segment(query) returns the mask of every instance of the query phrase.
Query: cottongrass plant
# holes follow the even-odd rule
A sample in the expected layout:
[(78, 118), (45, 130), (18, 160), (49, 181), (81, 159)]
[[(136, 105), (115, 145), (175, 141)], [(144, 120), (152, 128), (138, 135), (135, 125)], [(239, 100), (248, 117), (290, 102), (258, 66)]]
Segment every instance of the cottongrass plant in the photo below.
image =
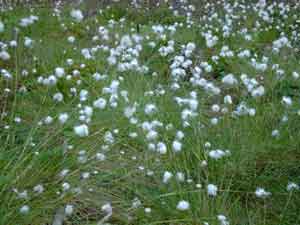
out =
[(209, 225), (250, 224), (299, 224), (299, 187), (300, 107), (299, 103), (300, 73), (299, 55), (300, 31), (299, 3), (257, 1), (249, 2), (242, 0), (228, 1), (223, 0), (205, 3), (201, 7), (201, 15), (197, 15), (197, 2), (185, 1), (172, 5), (172, 1), (164, 1), (150, 11), (140, 1), (133, 1), (126, 8), (122, 2), (112, 4), (100, 10), (92, 17), (85, 16), (83, 6), (56, 6), (52, 8), (26, 8), (2, 9), (0, 17), (0, 165), (1, 169), (0, 182), (1, 203), (0, 224), (202, 224)]

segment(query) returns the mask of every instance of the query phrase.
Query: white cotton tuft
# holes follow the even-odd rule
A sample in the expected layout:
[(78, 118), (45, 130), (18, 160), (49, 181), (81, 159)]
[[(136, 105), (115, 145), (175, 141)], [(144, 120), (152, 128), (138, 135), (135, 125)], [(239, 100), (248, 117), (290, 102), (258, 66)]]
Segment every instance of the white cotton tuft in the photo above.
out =
[(5, 27), (2, 21), (0, 21), (0, 33), (4, 32)]
[(155, 105), (153, 104), (147, 104), (145, 107), (145, 111), (144, 109), (145, 114), (150, 115), (151, 115), (157, 111), (157, 109)]
[(271, 193), (266, 191), (265, 190), (265, 189), (259, 187), (259, 188), (256, 189), (255, 194), (258, 198), (265, 198), (271, 195)]
[(291, 97), (287, 96), (283, 96), (282, 98), (282, 102), (281, 100), (282, 104), (283, 104), (287, 106), (291, 106), (293, 102)]
[(182, 143), (178, 141), (174, 140), (176, 141), (173, 141), (172, 146), (173, 151), (176, 152), (180, 152), (182, 149)]
[(58, 67), (56, 68), (55, 69), (55, 73), (56, 77), (60, 78), (64, 76), (65, 73), (64, 68)]
[(44, 190), (44, 187), (40, 184), (38, 185), (36, 185), (33, 189), (33, 191), (37, 193), (37, 194), (41, 194)]
[(74, 206), (72, 205), (66, 205), (65, 210), (65, 215), (68, 216), (72, 215), (72, 214), (74, 210)]
[(73, 36), (69, 36), (67, 40), (68, 40), (69, 43), (74, 43), (75, 41), (75, 37)]
[(74, 130), (75, 134), (79, 136), (80, 137), (84, 137), (89, 135), (89, 133), (88, 126), (84, 124), (77, 126), (74, 127)]
[(97, 153), (96, 155), (96, 159), (100, 161), (105, 161), (106, 157), (103, 153)]
[(107, 204), (102, 205), (101, 210), (107, 214), (110, 215), (112, 214), (112, 207), (110, 203), (105, 203)]
[(1, 60), (6, 61), (10, 59), (10, 57), (9, 53), (3, 50), (3, 51), (0, 52), (0, 59), (3, 59)]
[(208, 153), (210, 154), (208, 154), (210, 158), (215, 159), (220, 159), (226, 155), (226, 154), (223, 150), (217, 149), (218, 150), (213, 150)]
[(262, 86), (260, 86), (258, 87), (253, 90), (252, 91), (251, 93), (252, 97), (260, 97), (264, 95), (265, 91), (264, 87)]
[(287, 191), (299, 190), (300, 188), (298, 184), (291, 182), (289, 182), (286, 189), (287, 189)]
[(232, 104), (233, 103), (232, 98), (230, 95), (226, 95), (224, 98), (224, 104)]
[(190, 207), (190, 206), (189, 202), (185, 201), (186, 200), (183, 200), (179, 201), (176, 208), (178, 209), (176, 210), (184, 211), (188, 210)]
[(159, 142), (158, 144), (157, 142), (157, 152), (161, 154), (166, 154), (167, 152), (167, 147), (163, 142)]
[(163, 183), (168, 183), (169, 181), (173, 176), (173, 174), (171, 172), (167, 171), (165, 171), (163, 177)]
[(209, 184), (207, 187), (207, 192), (209, 196), (216, 196), (217, 194), (218, 189), (216, 185), (212, 184)]
[(64, 98), (63, 94), (61, 93), (55, 93), (53, 96), (53, 100), (58, 102), (62, 102)]
[(33, 40), (27, 37), (25, 37), (24, 44), (25, 47), (31, 48), (33, 44)]
[(77, 9), (73, 9), (70, 14), (73, 19), (77, 22), (81, 22), (83, 19), (84, 18), (82, 13), (81, 10)]
[(226, 76), (222, 78), (222, 83), (227, 84), (225, 85), (230, 85), (230, 86), (234, 85), (238, 83), (237, 79), (235, 78), (233, 74), (230, 74), (226, 75)]
[(184, 136), (185, 136), (183, 132), (179, 130), (179, 131), (176, 132), (176, 138), (180, 140), (184, 138)]
[(30, 210), (30, 207), (27, 205), (23, 205), (20, 209), (20, 213), (23, 214), (28, 214)]
[(220, 223), (220, 225), (229, 225), (230, 224), (226, 217), (227, 216), (225, 216), (221, 214), (217, 216), (218, 219)]
[(107, 103), (106, 99), (102, 98), (98, 98), (97, 100), (93, 102), (93, 106), (96, 108), (100, 109), (104, 109), (105, 108)]
[(61, 113), (58, 118), (61, 124), (63, 124), (67, 121), (69, 117), (67, 113)]

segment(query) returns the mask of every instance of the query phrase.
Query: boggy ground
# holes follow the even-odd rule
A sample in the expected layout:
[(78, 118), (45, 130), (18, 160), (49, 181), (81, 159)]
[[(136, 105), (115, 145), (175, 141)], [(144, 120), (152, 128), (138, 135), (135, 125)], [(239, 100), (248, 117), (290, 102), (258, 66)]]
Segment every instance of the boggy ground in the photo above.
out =
[(299, 166), (300, 152), (300, 78), (299, 49), (300, 29), (299, 4), (261, 1), (252, 3), (240, 1), (217, 1), (199, 6), (183, 0), (176, 9), (165, 3), (150, 10), (132, 1), (130, 6), (119, 2), (97, 11), (94, 16), (86, 16), (84, 6), (55, 6), (51, 8), (19, 7), (2, 10), (0, 16), (0, 107), (1, 113), (0, 130), (0, 191), (1, 195), (0, 224), (33, 225), (60, 223), (69, 224), (152, 224), (291, 225), (300, 224)]

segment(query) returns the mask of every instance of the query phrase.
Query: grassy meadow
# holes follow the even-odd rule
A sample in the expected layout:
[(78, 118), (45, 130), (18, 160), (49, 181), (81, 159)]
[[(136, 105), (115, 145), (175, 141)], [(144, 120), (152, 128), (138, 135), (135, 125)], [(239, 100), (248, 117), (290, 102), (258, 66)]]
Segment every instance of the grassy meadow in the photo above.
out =
[(115, 3), (87, 12), (84, 5), (60, 5), (44, 7), (14, 7), (1, 9), (0, 14), (0, 225), (98, 225), (102, 224), (119, 225), (127, 224), (132, 225), (300, 225), (300, 11), (300, 3), (269, 1), (221, 0), (199, 5), (184, 0), (174, 5), (167, 1), (150, 8), (136, 1)]

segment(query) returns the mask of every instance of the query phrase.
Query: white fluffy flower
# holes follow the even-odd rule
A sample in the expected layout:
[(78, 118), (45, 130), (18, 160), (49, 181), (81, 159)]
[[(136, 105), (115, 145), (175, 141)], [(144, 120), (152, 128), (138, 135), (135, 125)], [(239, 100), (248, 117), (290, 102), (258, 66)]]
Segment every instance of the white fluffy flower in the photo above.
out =
[(69, 41), (67, 42), (73, 43), (75, 41), (75, 37), (73, 36), (69, 36), (67, 40)]
[(110, 215), (112, 214), (112, 209), (113, 211), (111, 204), (109, 203), (105, 203), (107, 204), (102, 205), (101, 210), (107, 214)]
[(92, 57), (90, 50), (87, 48), (85, 48), (81, 50), (81, 54), (83, 55), (85, 59), (91, 59)]
[(225, 156), (226, 154), (223, 150), (217, 149), (218, 150), (213, 150), (208, 153), (210, 154), (208, 154), (210, 158), (215, 159), (219, 159)]
[(89, 135), (89, 133), (88, 126), (84, 124), (76, 126), (75, 125), (74, 130), (75, 134), (79, 136), (80, 137), (84, 137)]
[(255, 192), (255, 195), (259, 198), (265, 198), (271, 195), (271, 193), (266, 191), (264, 190), (266, 189), (261, 188), (257, 188)]
[(173, 176), (173, 174), (171, 172), (167, 171), (165, 171), (163, 177), (163, 183), (168, 183), (169, 181)]
[(299, 73), (295, 72), (293, 72), (292, 75), (294, 79), (298, 79), (300, 77)]
[(155, 131), (155, 130), (151, 130), (147, 133), (146, 138), (148, 140), (155, 140), (158, 136), (158, 132)]
[(33, 44), (33, 40), (28, 37), (25, 37), (24, 44), (25, 47), (31, 48)]
[(225, 216), (220, 214), (220, 215), (217, 216), (218, 219), (220, 223), (220, 225), (229, 225), (230, 224)]
[(288, 190), (286, 191), (299, 190), (300, 189), (299, 185), (295, 183), (291, 182), (289, 182), (286, 189)]
[(291, 97), (287, 96), (283, 96), (282, 98), (282, 102), (281, 100), (282, 104), (283, 104), (287, 106), (291, 106), (293, 102)]
[(74, 209), (74, 206), (72, 205), (66, 205), (65, 209), (64, 212), (65, 210), (65, 215), (68, 216), (69, 216), (73, 213)]
[(73, 9), (70, 14), (73, 19), (75, 19), (76, 22), (81, 22), (83, 19), (84, 18), (82, 13), (81, 10), (77, 9)]
[(214, 125), (218, 124), (219, 121), (218, 118), (212, 118), (211, 120), (211, 124)]
[(5, 27), (2, 21), (0, 21), (0, 33), (2, 33), (3, 32)]
[(187, 50), (190, 51), (194, 51), (196, 47), (195, 43), (191, 42), (189, 42), (186, 47)]
[(27, 205), (23, 205), (20, 209), (20, 213), (23, 214), (28, 214), (30, 210), (30, 207)]
[(213, 104), (211, 108), (213, 112), (219, 112), (220, 110), (220, 106), (216, 104), (214, 104), (214, 106)]
[(86, 101), (88, 97), (89, 92), (87, 90), (83, 89), (84, 90), (81, 90), (79, 94), (80, 100), (81, 101)]
[(272, 131), (271, 135), (274, 137), (278, 137), (280, 133), (279, 130), (276, 129)]
[(176, 175), (176, 180), (180, 182), (184, 182), (185, 180), (185, 176), (183, 172), (177, 172)]
[(216, 196), (217, 194), (218, 189), (216, 185), (212, 184), (208, 184), (207, 187), (207, 192), (209, 196)]
[(5, 51), (1, 51), (0, 54), (0, 58), (5, 61), (9, 60), (10, 58), (10, 57), (9, 53)]
[(238, 83), (237, 79), (235, 78), (233, 74), (230, 74), (226, 75), (226, 76), (222, 78), (222, 83), (227, 84), (225, 85), (230, 85), (230, 86), (234, 85)]
[(18, 44), (17, 41), (13, 40), (9, 42), (9, 45), (12, 47), (17, 47)]
[(226, 95), (224, 98), (224, 104), (232, 104), (233, 103), (232, 98), (230, 95)]
[(151, 208), (146, 208), (144, 209), (145, 213), (151, 213), (152, 209), (151, 211)]
[(252, 91), (251, 93), (252, 97), (260, 97), (264, 95), (265, 91), (264, 87), (262, 86), (260, 86), (258, 87), (253, 90)]
[(39, 17), (32, 15), (31, 15), (28, 17), (22, 18), (20, 21), (19, 25), (23, 27), (26, 27), (33, 24), (35, 21), (38, 21)]
[(251, 108), (248, 110), (249, 116), (255, 116), (256, 112), (257, 111), (253, 108)]
[(182, 143), (176, 140), (174, 142), (173, 140), (172, 147), (173, 151), (176, 152), (180, 152), (182, 149)]
[(33, 191), (39, 194), (43, 192), (44, 191), (44, 187), (40, 184), (38, 185), (36, 185), (33, 189)]
[(93, 102), (93, 106), (96, 108), (103, 109), (105, 108), (107, 103), (106, 99), (102, 98), (99, 98)]
[(18, 198), (23, 199), (28, 199), (29, 195), (28, 197), (28, 192), (29, 191), (25, 190), (21, 192), (17, 192), (18, 196)]
[(59, 102), (63, 101), (63, 97), (64, 98), (62, 93), (55, 93), (53, 96), (53, 100)]
[(131, 107), (129, 106), (125, 108), (124, 111), (124, 116), (128, 118), (131, 118), (133, 116), (136, 111), (136, 107), (135, 106)]
[(190, 207), (190, 206), (189, 202), (185, 201), (186, 200), (183, 200), (179, 201), (176, 208), (178, 209), (176, 210), (184, 211), (189, 209)]
[(53, 122), (53, 118), (51, 116), (47, 116), (44, 120), (44, 123), (47, 124), (47, 125), (52, 123)]
[(68, 183), (66, 182), (62, 184), (62, 187), (63, 191), (68, 191), (71, 187), (72, 186)]
[(55, 75), (60, 78), (61, 77), (63, 77), (65, 73), (64, 68), (58, 67), (56, 68), (55, 69)]
[(157, 109), (155, 105), (153, 104), (147, 104), (145, 107), (145, 114), (150, 115), (151, 115), (157, 111)]
[(100, 161), (105, 161), (106, 157), (103, 153), (97, 153), (96, 155), (96, 159)]
[(159, 142), (158, 144), (157, 142), (157, 152), (159, 152), (161, 154), (166, 154), (167, 152), (167, 147), (163, 142)]
[(184, 136), (185, 136), (183, 132), (179, 130), (179, 131), (176, 132), (176, 138), (180, 140), (184, 138)]
[(58, 118), (61, 124), (63, 124), (67, 121), (69, 117), (67, 113), (61, 113)]

